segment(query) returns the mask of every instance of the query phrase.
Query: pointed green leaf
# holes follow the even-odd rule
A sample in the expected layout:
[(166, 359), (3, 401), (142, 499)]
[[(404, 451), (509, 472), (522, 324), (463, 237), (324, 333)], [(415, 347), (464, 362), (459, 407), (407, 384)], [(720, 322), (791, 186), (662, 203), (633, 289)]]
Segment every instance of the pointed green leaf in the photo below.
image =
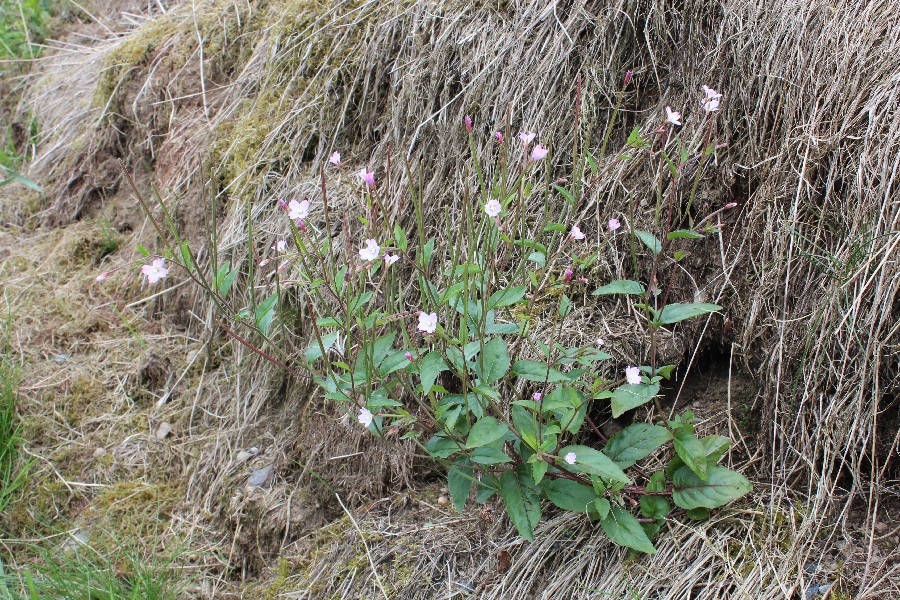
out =
[(592, 488), (574, 481), (566, 479), (548, 479), (541, 486), (549, 500), (561, 509), (576, 512), (585, 512), (591, 508), (597, 496)]
[(650, 401), (659, 391), (659, 383), (651, 384), (625, 384), (620, 386), (613, 391), (611, 399), (612, 413), (613, 417), (617, 418), (629, 410), (636, 408)]
[(688, 304), (674, 303), (665, 306), (659, 314), (657, 321), (661, 324), (673, 324), (693, 317), (715, 312), (721, 309), (720, 305), (705, 303), (692, 303)]
[(448, 487), (455, 506), (458, 512), (462, 512), (465, 506), (465, 502), (468, 497), (474, 483), (473, 470), (470, 463), (466, 458), (457, 460), (448, 472)]
[(593, 291), (592, 295), (628, 294), (633, 295), (642, 295), (646, 292), (644, 287), (640, 282), (629, 280), (615, 280)]
[(609, 515), (600, 521), (602, 527), (607, 536), (615, 543), (646, 554), (652, 554), (657, 551), (647, 536), (640, 523), (632, 514), (620, 507), (612, 506)]
[(610, 480), (628, 484), (632, 481), (611, 459), (601, 452), (587, 446), (579, 445), (570, 445), (560, 450), (559, 456), (565, 456), (570, 453), (577, 455), (575, 464), (565, 466), (570, 470), (598, 475)]
[(551, 187), (561, 194), (566, 200), (570, 204), (574, 205), (575, 199), (571, 192), (564, 188), (553, 183)]
[(473, 463), (488, 465), (504, 463), (513, 461), (510, 457), (503, 452), (495, 448), (487, 447), (482, 447), (474, 450), (471, 455), (471, 459)]
[(602, 451), (624, 470), (649, 455), (666, 442), (672, 438), (670, 431), (666, 428), (648, 423), (636, 423), (623, 429), (612, 437)]
[(708, 466), (705, 446), (692, 432), (682, 429), (676, 432), (673, 443), (677, 454), (690, 469), (701, 479), (706, 480), (708, 475)]
[(492, 383), (504, 377), (509, 369), (511, 360), (509, 356), (507, 343), (501, 337), (492, 337), (485, 345), (480, 358), (475, 361), (475, 372), (479, 379), (481, 384), (487, 384)]
[(422, 387), (422, 393), (426, 395), (430, 392), (439, 374), (444, 371), (448, 370), (448, 367), (442, 356), (437, 351), (431, 351), (420, 360), (415, 362), (408, 368), (413, 369), (418, 369)]
[(705, 237), (703, 235), (689, 230), (676, 230), (668, 233), (667, 238), (671, 240), (686, 238), (693, 239), (702, 239)]
[(570, 381), (570, 377), (550, 367), (545, 363), (532, 360), (520, 360), (515, 363), (513, 370), (518, 377), (530, 381), (555, 383), (567, 381)]
[(520, 301), (526, 294), (527, 288), (523, 286), (517, 286), (515, 287), (505, 288), (492, 293), (489, 299), (488, 304), (490, 308), (508, 306)]
[(675, 472), (673, 479), (674, 486), (673, 499), (676, 505), (687, 510), (702, 508), (712, 509), (720, 507), (750, 492), (752, 487), (748, 479), (739, 473), (723, 467), (714, 467), (710, 470), (706, 481), (699, 478), (687, 465)]
[(650, 249), (653, 254), (657, 255), (662, 251), (662, 246), (659, 240), (652, 234), (648, 232), (640, 230), (634, 230), (633, 233)]
[(521, 536), (530, 541), (534, 541), (533, 529), (540, 518), (540, 504), (538, 499), (525, 488), (517, 474), (513, 471), (505, 471), (500, 479), (501, 486), (500, 493), (506, 505), (508, 514), (513, 524)]
[(488, 445), (504, 437), (509, 430), (508, 426), (504, 423), (498, 422), (496, 418), (489, 416), (485, 416), (478, 420), (472, 428), (469, 434), (466, 444), (467, 448), (476, 448)]

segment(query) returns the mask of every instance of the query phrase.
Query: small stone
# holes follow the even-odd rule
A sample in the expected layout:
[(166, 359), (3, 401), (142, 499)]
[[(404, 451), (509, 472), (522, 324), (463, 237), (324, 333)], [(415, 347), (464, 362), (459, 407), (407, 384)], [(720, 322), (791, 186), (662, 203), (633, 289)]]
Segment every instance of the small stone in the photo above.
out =
[(99, 447), (94, 450), (92, 457), (96, 459), (104, 457), (107, 453), (107, 449), (100, 447)]
[(253, 447), (247, 450), (242, 450), (237, 454), (236, 459), (237, 462), (244, 462), (255, 456), (259, 453), (259, 448)]
[(170, 435), (173, 430), (173, 426), (167, 422), (162, 422), (155, 433), (155, 437), (159, 440), (163, 440)]
[(254, 470), (249, 477), (247, 484), (250, 487), (268, 487), (271, 485), (274, 478), (274, 465), (267, 465), (267, 466)]
[(449, 504), (450, 500), (446, 495), (440, 495), (437, 501), (439, 506), (446, 506)]

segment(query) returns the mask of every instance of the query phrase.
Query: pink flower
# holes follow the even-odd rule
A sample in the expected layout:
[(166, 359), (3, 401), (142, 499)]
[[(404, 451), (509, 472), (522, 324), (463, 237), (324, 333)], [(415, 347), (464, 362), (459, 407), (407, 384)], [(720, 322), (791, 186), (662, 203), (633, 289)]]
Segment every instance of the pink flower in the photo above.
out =
[(568, 268), (565, 270), (564, 277), (564, 282), (570, 282), (572, 279), (574, 272), (572, 269)]
[(596, 345), (599, 347), (601, 347), (605, 345), (605, 341), (601, 338), (598, 337), (596, 341)]
[(435, 332), (437, 325), (437, 317), (436, 313), (428, 313), (420, 312), (418, 317), (419, 321), (417, 327), (418, 330), (424, 333), (431, 334)]
[(358, 174), (363, 181), (371, 188), (375, 188), (375, 183), (374, 172), (369, 172), (365, 167), (360, 170)]
[(576, 224), (572, 228), (570, 232), (570, 238), (574, 240), (581, 240), (585, 239), (585, 235)]
[(536, 144), (533, 149), (531, 155), (531, 159), (534, 161), (538, 161), (544, 159), (548, 153), (548, 150), (544, 148), (539, 144)]
[(371, 411), (364, 407), (361, 407), (357, 419), (362, 426), (368, 427), (372, 425), (374, 415)]
[(633, 75), (633, 73), (631, 69), (627, 70), (624, 79), (624, 86), (627, 86), (631, 79)]
[(542, 397), (542, 393), (540, 392), (535, 392), (532, 397), (535, 402), (540, 402)]
[(621, 224), (619, 220), (615, 218), (611, 218), (608, 222), (608, 226), (610, 230), (614, 232), (615, 231), (621, 227)]
[(393, 264), (400, 259), (400, 256), (395, 255), (391, 255), (386, 253), (384, 255), (385, 267), (389, 267)]
[(339, 166), (341, 162), (341, 155), (339, 152), (335, 151), (328, 159), (330, 163), (334, 165)]
[(296, 221), (300, 221), (306, 218), (309, 214), (309, 208), (310, 204), (308, 200), (304, 200), (300, 202), (292, 199), (288, 205), (288, 215), (291, 220)]
[(504, 140), (504, 138), (501, 132), (500, 131), (496, 131), (494, 135), (494, 137), (498, 144), (502, 144)]
[(707, 114), (718, 111), (719, 107), (719, 102), (720, 102), (718, 98), (711, 98), (713, 99), (708, 99), (703, 102), (703, 107)]
[(633, 385), (637, 385), (641, 383), (640, 369), (637, 367), (627, 367), (625, 371), (627, 383)]
[(277, 253), (284, 252), (286, 249), (287, 244), (285, 240), (279, 240), (272, 246), (272, 250), (276, 252)]
[(360, 249), (359, 254), (360, 258), (365, 261), (372, 261), (378, 258), (380, 254), (380, 245), (373, 239), (368, 239), (365, 241), (366, 247)]
[(108, 271), (105, 271), (96, 276), (96, 281), (98, 282), (102, 282), (112, 273)]
[(168, 269), (165, 268), (165, 258), (154, 259), (151, 265), (146, 265), (142, 266), (142, 273), (147, 277), (148, 283), (155, 284), (166, 277), (168, 273)]
[(485, 212), (489, 217), (494, 218), (498, 217), (502, 209), (501, 204), (496, 200), (490, 200), (485, 204), (484, 208)]
[(473, 125), (471, 117), (467, 114), (464, 118), (464, 120), (465, 126), (468, 133), (472, 133), (473, 129)]
[(672, 124), (680, 126), (682, 124), (680, 120), (682, 116), (679, 112), (673, 110), (668, 106), (665, 107), (667, 121)]
[(532, 132), (521, 132), (518, 134), (518, 138), (527, 145), (531, 143), (534, 139), (536, 137), (536, 133)]
[(564, 459), (566, 463), (572, 465), (576, 464), (577, 459), (577, 455), (573, 452), (570, 452), (566, 454)]
[(284, 199), (279, 199), (278, 202), (279, 207), (286, 210), (287, 208), (287, 204)]
[(415, 361), (414, 360), (414, 358), (411, 352), (407, 351), (405, 354), (405, 358), (411, 362)]
[(722, 94), (719, 93), (715, 90), (705, 85), (702, 86), (706, 100), (718, 100), (722, 98)]

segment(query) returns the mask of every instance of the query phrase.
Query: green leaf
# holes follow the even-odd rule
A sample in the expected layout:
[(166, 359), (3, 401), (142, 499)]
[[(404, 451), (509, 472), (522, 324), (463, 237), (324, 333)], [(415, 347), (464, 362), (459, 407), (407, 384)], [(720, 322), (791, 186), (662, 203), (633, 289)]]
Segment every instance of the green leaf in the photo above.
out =
[(564, 188), (555, 184), (552, 184), (551, 187), (561, 194), (566, 200), (570, 204), (575, 205), (575, 199), (571, 192)]
[(399, 225), (396, 225), (394, 229), (394, 238), (396, 242), (398, 248), (403, 251), (406, 251), (408, 247), (408, 242), (404, 231), (400, 227)]
[(587, 153), (586, 156), (587, 161), (594, 176), (596, 176), (598, 172), (598, 166), (593, 156), (589, 153)]
[(651, 251), (654, 255), (658, 255), (662, 251), (662, 246), (659, 240), (652, 234), (648, 232), (640, 230), (634, 230), (633, 232)]
[(564, 510), (583, 513), (590, 509), (597, 497), (593, 488), (568, 479), (548, 479), (541, 485), (548, 499), (555, 505)]
[(571, 380), (569, 376), (550, 367), (545, 363), (532, 360), (521, 360), (516, 362), (513, 368), (514, 373), (520, 378), (530, 381), (542, 382), (546, 381), (550, 383), (566, 382)]
[(430, 262), (433, 252), (435, 243), (435, 239), (431, 238), (425, 245), (423, 249), (423, 253), (424, 265), (427, 266)]
[(495, 292), (491, 295), (488, 302), (489, 308), (493, 308), (507, 306), (514, 304), (521, 300), (526, 294), (527, 288), (523, 286), (518, 286), (501, 289)]
[(354, 298), (349, 302), (348, 307), (348, 313), (354, 314), (370, 300), (374, 292), (366, 292)]
[(602, 497), (598, 497), (595, 502), (594, 509), (597, 513), (598, 519), (606, 519), (609, 514), (611, 507), (611, 505), (608, 499)]
[(630, 280), (616, 280), (599, 288), (592, 292), (592, 295), (624, 294), (641, 295), (645, 294), (645, 288), (641, 283)]
[(390, 352), (392, 348), (394, 340), (397, 334), (396, 332), (379, 337), (376, 341), (375, 341), (372, 354), (373, 366), (378, 367)]
[(623, 429), (612, 437), (602, 451), (624, 470), (649, 455), (666, 442), (672, 438), (670, 431), (664, 427), (647, 423), (636, 423)]
[(263, 334), (267, 333), (275, 316), (275, 306), (278, 300), (277, 292), (274, 292), (260, 303), (255, 312), (254, 318), (257, 325)]
[(457, 460), (448, 472), (448, 487), (455, 506), (458, 512), (462, 512), (465, 506), (465, 502), (468, 497), (474, 483), (473, 472), (470, 461), (464, 458)]
[(728, 450), (731, 445), (731, 441), (728, 437), (714, 435), (704, 437), (700, 440), (704, 447), (707, 458), (707, 462), (708, 466), (714, 466)]
[(612, 393), (611, 400), (612, 412), (613, 418), (617, 418), (629, 410), (636, 408), (650, 401), (659, 391), (659, 383), (651, 384), (624, 384), (615, 389)]
[(678, 303), (673, 303), (665, 306), (659, 314), (657, 320), (661, 324), (672, 324), (697, 316), (715, 312), (721, 309), (720, 305), (705, 303), (692, 303), (688, 304)]
[(470, 457), (473, 463), (488, 465), (510, 462), (513, 460), (502, 451), (495, 448), (487, 447), (481, 447), (473, 451)]
[(187, 242), (182, 242), (180, 248), (180, 252), (182, 259), (184, 265), (190, 273), (195, 272), (194, 263), (189, 246)]
[(508, 426), (504, 423), (498, 422), (496, 418), (489, 416), (485, 416), (478, 420), (473, 426), (469, 434), (466, 445), (467, 448), (476, 448), (488, 445), (504, 437), (509, 430)]
[(533, 448), (537, 448), (536, 420), (533, 414), (525, 408), (515, 404), (511, 409), (511, 414), (513, 425), (526, 444)]
[(493, 337), (485, 344), (480, 358), (475, 361), (475, 372), (479, 379), (481, 384), (487, 384), (492, 383), (504, 377), (509, 369), (511, 360), (509, 356), (507, 343), (501, 337)]
[(703, 235), (689, 230), (676, 230), (668, 233), (667, 238), (671, 240), (686, 238), (693, 239), (702, 239), (705, 237)]
[(587, 446), (577, 445), (571, 445), (560, 450), (560, 456), (564, 456), (571, 452), (576, 454), (576, 464), (567, 466), (570, 470), (598, 475), (607, 479), (628, 484), (632, 482), (625, 473), (621, 470), (619, 466), (603, 453)]
[(382, 362), (378, 368), (379, 373), (384, 376), (409, 366), (410, 362), (405, 355), (405, 351), (401, 350), (390, 355)]
[(500, 493), (507, 507), (507, 511), (512, 522), (521, 536), (529, 541), (534, 541), (533, 529), (540, 518), (540, 503), (536, 496), (523, 486), (522, 482), (516, 473), (512, 471), (505, 471), (500, 479), (501, 486)]
[(528, 260), (536, 263), (543, 268), (546, 266), (546, 257), (544, 253), (535, 251), (528, 256)]
[(375, 412), (384, 407), (398, 407), (403, 405), (400, 402), (387, 397), (385, 390), (374, 390), (367, 399), (366, 403), (366, 407)]
[(712, 509), (720, 507), (750, 492), (753, 487), (747, 478), (735, 471), (722, 467), (714, 467), (710, 470), (706, 481), (699, 478), (689, 467), (685, 466), (676, 471), (673, 477), (674, 488), (673, 499), (676, 505), (687, 510), (702, 508)]
[(631, 513), (621, 508), (613, 506), (606, 518), (600, 520), (602, 528), (612, 542), (648, 554), (654, 554), (656, 550), (638, 521)]
[(41, 192), (42, 190), (38, 184), (27, 178), (19, 174), (10, 168), (0, 164), (0, 169), (8, 174), (8, 178), (0, 182), (0, 186), (4, 185), (13, 181), (17, 182), (37, 192)]
[(558, 311), (559, 316), (565, 318), (571, 312), (572, 308), (572, 303), (567, 295), (563, 294), (560, 298), (559, 304)]
[(435, 458), (447, 458), (461, 450), (458, 444), (452, 439), (435, 435), (424, 444), (424, 448)]
[(437, 351), (431, 351), (420, 360), (413, 364), (410, 368), (418, 369), (422, 387), (422, 393), (426, 395), (430, 392), (439, 374), (440, 373), (449, 369), (442, 356)]
[[(669, 502), (665, 497), (649, 495), (643, 495), (640, 500), (641, 514), (646, 517), (658, 519), (663, 519), (669, 512), (671, 508)], [(647, 484), (645, 487), (647, 492), (664, 492), (666, 488), (665, 476), (663, 472), (657, 471), (651, 475)]]
[(535, 484), (540, 484), (548, 469), (550, 465), (546, 461), (538, 460), (530, 464), (531, 469), (531, 473), (534, 480)]
[(690, 469), (702, 480), (706, 480), (708, 475), (708, 466), (706, 453), (706, 449), (701, 441), (691, 432), (687, 430), (681, 429), (676, 432), (673, 443), (677, 454)]

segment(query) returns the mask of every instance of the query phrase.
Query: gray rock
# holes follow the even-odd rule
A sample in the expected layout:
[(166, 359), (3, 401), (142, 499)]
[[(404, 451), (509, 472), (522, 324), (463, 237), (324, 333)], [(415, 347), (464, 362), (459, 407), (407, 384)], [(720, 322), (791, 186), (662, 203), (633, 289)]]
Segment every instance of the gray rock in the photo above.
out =
[(250, 487), (258, 487), (262, 488), (271, 486), (274, 478), (274, 465), (267, 465), (267, 466), (254, 470), (249, 477), (247, 484)]

